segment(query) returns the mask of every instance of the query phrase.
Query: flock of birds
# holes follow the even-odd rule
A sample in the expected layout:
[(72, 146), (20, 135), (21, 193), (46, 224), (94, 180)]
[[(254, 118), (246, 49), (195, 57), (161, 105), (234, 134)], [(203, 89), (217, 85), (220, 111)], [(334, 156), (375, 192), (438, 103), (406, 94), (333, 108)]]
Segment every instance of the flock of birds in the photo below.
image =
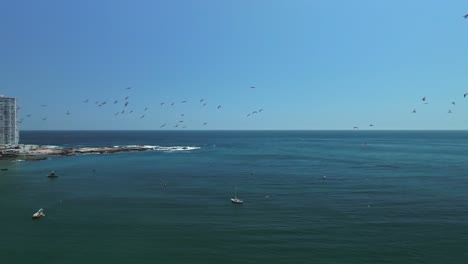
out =
[[(121, 111), (115, 112), (114, 116), (134, 113), (134, 110), (128, 110), (130, 96), (126, 96), (123, 101), (123, 108)], [(185, 115), (183, 113), (179, 115), (179, 119), (174, 125), (173, 123), (173, 128), (187, 128), (187, 125), (181, 125), (185, 122), (183, 119)], [(247, 117), (262, 113), (264, 109), (258, 109), (247, 113)], [(95, 101), (95, 105), (98, 107), (102, 107), (106, 105), (108, 101)], [(146, 114), (149, 107), (145, 107), (142, 114), (138, 119), (142, 119), (146, 117)], [(204, 99), (200, 99), (199, 103), (202, 107), (206, 107), (207, 103)], [(421, 99), (424, 104), (428, 104), (426, 96)], [(86, 104), (90, 102), (89, 98), (81, 101)], [(169, 123), (166, 122), (161, 125), (160, 128), (166, 127)], [(20, 124), (26, 119), (20, 118), (17, 122)], [(119, 103), (119, 100), (115, 99), (113, 102), (114, 105)], [(161, 102), (160, 107), (166, 106), (166, 102)], [(72, 114), (68, 109), (65, 114), (68, 116)], [(222, 107), (222, 105), (219, 105), (215, 108), (219, 111)], [(468, 19), (468, 14), (464, 14), (462, 18)], [(410, 113), (417, 114), (417, 109), (412, 109), (414, 110)], [(176, 103), (174, 101), (169, 104), (173, 107)], [(359, 129), (358, 125), (353, 127), (354, 131), (355, 130)], [(184, 104), (189, 101), (184, 100), (179, 103)], [(48, 117), (43, 117), (41, 121), (46, 121)], [(463, 96), (465, 99), (468, 95), (468, 93), (464, 93)], [(449, 103), (454, 106), (457, 104), (453, 101)], [(28, 118), (32, 117), (32, 114), (27, 114), (26, 117)], [(448, 114), (453, 113), (451, 109), (448, 109)], [(124, 90), (131, 90), (133, 87), (128, 87)], [(205, 126), (209, 123), (207, 122), (203, 122), (202, 125)], [(41, 107), (48, 107), (44, 103)], [(255, 86), (251, 86), (250, 89), (255, 89)], [(17, 107), (18, 112), (22, 108)], [(369, 124), (369, 127), (373, 127), (373, 124)]]
[[(136, 115), (136, 111), (130, 109), (130, 96), (128, 95), (121, 100), (117, 99), (114, 99), (108, 102), (107, 100), (94, 101), (94, 105), (99, 108), (104, 108), (107, 104), (116, 105), (121, 105), (121, 109), (113, 114), (115, 116), (129, 115), (133, 114)], [(180, 128), (184, 129), (188, 127), (185, 117), (187, 116), (183, 113), (179, 113), (177, 116), (177, 120), (173, 123), (166, 122), (160, 125), (159, 128), (171, 127), (174, 128)], [(159, 105), (160, 108), (168, 106), (173, 107), (178, 104), (186, 104), (189, 102), (187, 100), (183, 100), (178, 102), (173, 101), (171, 102), (160, 102)], [(138, 119), (143, 119), (147, 116), (149, 108), (151, 107), (147, 106), (142, 110), (142, 112), (137, 115)], [(263, 112), (263, 108), (251, 111), (246, 115), (249, 117)], [(202, 107), (208, 107), (208, 102), (203, 98), (198, 100), (198, 104)], [(89, 98), (82, 100), (82, 104), (92, 104), (91, 100)], [(215, 109), (221, 112), (222, 108), (222, 105), (217, 105)], [(18, 121), (19, 125), (24, 122), (25, 118), (20, 118)], [(68, 116), (72, 115), (69, 109), (64, 114)], [(49, 105), (43, 104), (39, 106), (42, 108), (47, 108)], [(45, 116), (40, 119), (45, 122), (49, 117)], [(131, 87), (126, 87), (125, 90), (128, 91), (134, 89)], [(30, 114), (26, 114), (26, 118), (30, 118), (34, 115)], [(207, 126), (208, 122), (204, 122), (200, 125)], [(255, 89), (255, 86), (251, 86), (250, 89)], [(18, 112), (22, 107), (17, 107)]]
[[(427, 105), (428, 104), (427, 97), (425, 96), (421, 98), (422, 103)], [(450, 104), (455, 107), (456, 103), (455, 101), (451, 101)], [(417, 113), (417, 109), (413, 109), (411, 113), (415, 114)], [(463, 96), (465, 99), (468, 95), (468, 93), (464, 93)], [(447, 113), (449, 114), (453, 113), (451, 109), (450, 110), (449, 108)], [(356, 130), (360, 128), (358, 126), (354, 126), (353, 129)], [(373, 124), (369, 124), (369, 127), (373, 127), (374, 126)], [(466, 16), (468, 17), (468, 13)]]

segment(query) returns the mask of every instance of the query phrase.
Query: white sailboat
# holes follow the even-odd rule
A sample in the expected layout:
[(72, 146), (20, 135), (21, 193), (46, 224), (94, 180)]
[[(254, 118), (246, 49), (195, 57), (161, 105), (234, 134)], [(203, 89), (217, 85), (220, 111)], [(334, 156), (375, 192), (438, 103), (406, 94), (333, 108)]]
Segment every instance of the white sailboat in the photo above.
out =
[(237, 185), (235, 188), (235, 194), (234, 198), (231, 198), (231, 202), (237, 204), (242, 204), (243, 202), (243, 200), (239, 199), (237, 196)]

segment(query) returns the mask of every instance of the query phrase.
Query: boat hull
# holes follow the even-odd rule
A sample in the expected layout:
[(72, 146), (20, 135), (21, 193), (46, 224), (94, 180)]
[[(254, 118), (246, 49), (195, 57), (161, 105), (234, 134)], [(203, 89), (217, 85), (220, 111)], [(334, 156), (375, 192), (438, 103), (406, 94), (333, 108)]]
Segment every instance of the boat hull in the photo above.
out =
[(244, 202), (242, 200), (235, 198), (231, 198), (231, 202), (237, 204), (241, 204)]

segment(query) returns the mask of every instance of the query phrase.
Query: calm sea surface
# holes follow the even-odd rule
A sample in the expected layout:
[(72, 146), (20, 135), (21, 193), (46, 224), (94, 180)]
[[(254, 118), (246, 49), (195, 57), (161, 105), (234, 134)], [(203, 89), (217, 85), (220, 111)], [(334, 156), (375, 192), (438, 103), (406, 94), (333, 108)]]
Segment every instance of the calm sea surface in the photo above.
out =
[[(21, 131), (21, 143), (51, 145), (63, 147), (131, 145), (192, 146), (201, 149), (168, 152), (156, 151), (64, 157), (53, 157), (45, 161), (0, 161), (0, 167), (9, 171), (0, 171), (0, 263), (277, 263), (468, 263), (468, 131), (149, 131), (51, 132)], [(31, 214), (44, 207), (45, 217), (32, 222)], [(244, 205), (233, 205), (229, 199), (234, 196), (235, 185), (238, 197), (244, 200)], [(52, 180), (45, 176), (53, 169), (60, 177)]]

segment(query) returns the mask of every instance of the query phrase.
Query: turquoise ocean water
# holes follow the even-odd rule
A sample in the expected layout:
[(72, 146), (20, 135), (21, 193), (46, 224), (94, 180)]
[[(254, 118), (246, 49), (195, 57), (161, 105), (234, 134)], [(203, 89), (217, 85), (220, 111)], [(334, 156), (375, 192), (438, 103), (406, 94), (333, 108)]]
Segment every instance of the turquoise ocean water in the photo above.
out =
[[(0, 167), (9, 169), (0, 173), (0, 263), (326, 263), (468, 263), (468, 131), (113, 131), (86, 132), (68, 131), (47, 132), (27, 131), (20, 134), (22, 143), (53, 145), (63, 147), (78, 146), (151, 145), (200, 147), (189, 151), (154, 151), (50, 158), (44, 161), (0, 161)], [(230, 202), (235, 186), (244, 205), (235, 205)], [(45, 217), (32, 222), (31, 214), (44, 207)], [(53, 169), (60, 177), (52, 180), (45, 176)]]

